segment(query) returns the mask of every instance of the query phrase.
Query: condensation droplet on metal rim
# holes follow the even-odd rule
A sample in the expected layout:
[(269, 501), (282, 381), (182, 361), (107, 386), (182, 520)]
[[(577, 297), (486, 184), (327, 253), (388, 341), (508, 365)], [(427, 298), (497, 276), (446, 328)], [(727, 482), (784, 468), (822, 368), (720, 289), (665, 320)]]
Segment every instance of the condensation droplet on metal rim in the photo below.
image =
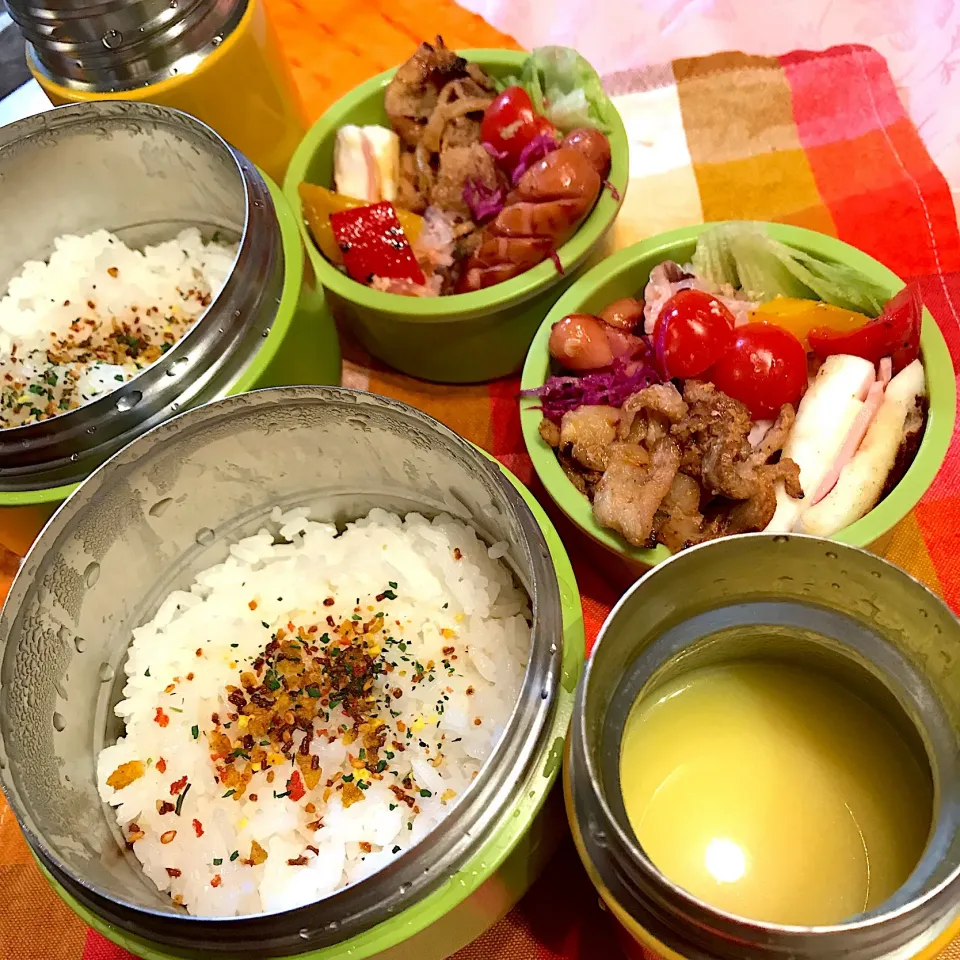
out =
[(308, 928), (301, 928), (298, 933), (298, 935), (301, 939), (305, 940), (309, 939), (310, 934)]
[(54, 712), (52, 720), (55, 731), (61, 732), (65, 729), (66, 721), (62, 714), (58, 712)]
[(79, 458), (78, 454), (73, 454), (69, 457), (72, 462), (76, 462)]
[(215, 534), (212, 529), (205, 527), (198, 530), (195, 536), (195, 539), (198, 544), (206, 546), (214, 542), (215, 538)]
[(95, 562), (91, 562), (84, 571), (84, 581), (87, 587), (91, 588), (96, 584), (99, 579), (101, 569), (99, 563)]
[(102, 43), (104, 47), (111, 50), (116, 49), (122, 44), (123, 38), (122, 34), (118, 30), (111, 29), (104, 34), (102, 38)]
[(109, 663), (103, 662), (100, 666), (98, 674), (98, 677), (101, 682), (108, 682), (114, 679), (115, 675), (115, 670)]
[(167, 497), (158, 501), (149, 508), (148, 513), (150, 517), (158, 517), (162, 516), (173, 502), (172, 498)]
[(123, 412), (131, 410), (139, 403), (142, 398), (142, 393), (139, 391), (132, 391), (129, 393), (125, 394), (118, 399), (116, 405), (117, 410)]
[(782, 535), (778, 535), (773, 537), (773, 542), (778, 544), (787, 543), (790, 539), (786, 536)]
[(834, 560), (838, 558), (837, 552), (831, 551), (827, 551), (825, 555), (828, 559), (832, 559)]
[(214, 46), (218, 46), (222, 41), (222, 37), (220, 36), (214, 36), (211, 41)]
[(87, 646), (87, 641), (83, 637), (77, 636), (73, 640), (74, 646), (78, 653), (84, 653)]

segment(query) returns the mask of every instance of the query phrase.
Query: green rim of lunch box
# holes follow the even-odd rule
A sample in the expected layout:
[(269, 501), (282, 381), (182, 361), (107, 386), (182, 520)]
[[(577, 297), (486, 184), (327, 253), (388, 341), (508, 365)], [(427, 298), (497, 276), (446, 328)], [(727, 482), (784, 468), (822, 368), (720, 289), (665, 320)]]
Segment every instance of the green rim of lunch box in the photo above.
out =
[[(349, 278), (326, 259), (316, 245), (305, 222), (298, 190), (300, 182), (330, 182), (315, 172), (322, 147), (344, 123), (386, 123), (381, 94), (397, 70), (392, 68), (361, 84), (335, 102), (309, 130), (292, 157), (284, 182), (284, 193), (297, 218), (307, 253), (319, 283), (332, 297), (368, 314), (372, 330), (385, 324), (439, 325), (443, 340), (456, 335), (442, 326), (463, 321), (466, 328), (464, 349), (456, 353), (457, 374), (448, 377), (437, 370), (436, 358), (423, 358), (423, 338), (409, 342), (401, 335), (384, 338), (390, 345), (380, 349), (379, 357), (395, 368), (421, 378), (441, 382), (469, 383), (486, 381), (512, 372), (504, 367), (491, 375), (490, 354), (504, 354), (507, 344), (516, 341), (518, 354), (514, 369), (519, 369), (538, 316), (532, 320), (523, 315), (523, 307), (535, 298), (547, 295), (552, 285), (564, 282), (550, 259), (512, 279), (479, 291), (433, 298), (408, 297), (372, 289)], [(568, 273), (577, 271), (613, 224), (629, 181), (629, 144), (621, 118), (612, 106), (604, 114), (613, 159), (608, 181), (616, 187), (618, 198), (604, 188), (594, 208), (575, 233), (557, 252)], [(518, 74), (529, 53), (499, 49), (460, 50), (462, 56), (481, 65), (497, 78)], [(499, 337), (496, 349), (484, 349), (484, 338)], [(505, 321), (504, 314), (516, 312), (516, 326)], [(375, 109), (367, 103), (372, 100), (379, 104)]]
[[(284, 275), (283, 290), (274, 321), (262, 345), (230, 391), (230, 395), (245, 392), (267, 384), (259, 382), (283, 347), (291, 346), (284, 342), (292, 327), (301, 293), (304, 271), (301, 238), (296, 220), (279, 187), (267, 175), (260, 171), (270, 191), (280, 227), (284, 259)], [(18, 507), (57, 503), (67, 498), (80, 484), (67, 484), (37, 490), (0, 493), (0, 507)], [(339, 347), (334, 337), (336, 373), (328, 382), (339, 383), (340, 358)]]
[[(400, 944), (442, 918), (492, 877), (520, 841), (543, 806), (562, 764), (563, 748), (573, 706), (574, 693), (585, 660), (585, 632), (580, 596), (572, 566), (561, 539), (543, 509), (529, 491), (509, 470), (498, 464), (532, 512), (544, 535), (559, 584), (563, 626), (561, 674), (556, 707), (549, 730), (545, 731), (542, 747), (531, 768), (527, 788), (522, 792), (513, 809), (506, 812), (499, 826), (457, 874), (432, 893), (403, 912), (348, 940), (331, 946), (294, 955), (299, 960), (339, 960), (346, 956), (359, 960), (371, 957)], [(85, 923), (117, 945), (147, 960), (177, 960), (177, 955), (164, 952), (162, 947), (109, 924), (77, 902), (38, 861), (38, 865), (57, 894)]]
[[(956, 415), (956, 381), (952, 362), (945, 338), (928, 310), (924, 310), (921, 334), (921, 348), (930, 405), (924, 436), (911, 466), (894, 490), (864, 517), (835, 534), (831, 539), (866, 548), (891, 531), (916, 505), (932, 483), (945, 458), (950, 443)], [(636, 295), (646, 282), (651, 268), (666, 259), (688, 264), (699, 235), (717, 224), (700, 224), (662, 233), (618, 252), (587, 272), (566, 291), (544, 320), (531, 345), (522, 374), (521, 389), (539, 388), (550, 373), (548, 341), (552, 325), (570, 313), (595, 313), (617, 298)], [(558, 506), (573, 522), (597, 542), (637, 563), (652, 566), (672, 556), (664, 545), (649, 550), (633, 547), (617, 534), (600, 526), (595, 520), (591, 505), (566, 477), (551, 447), (538, 435), (541, 416), (536, 398), (521, 398), (521, 424), (525, 444), (539, 479)], [(890, 297), (905, 285), (901, 278), (867, 254), (835, 238), (795, 226), (767, 223), (766, 227), (774, 238), (802, 250), (854, 268), (888, 289)]]

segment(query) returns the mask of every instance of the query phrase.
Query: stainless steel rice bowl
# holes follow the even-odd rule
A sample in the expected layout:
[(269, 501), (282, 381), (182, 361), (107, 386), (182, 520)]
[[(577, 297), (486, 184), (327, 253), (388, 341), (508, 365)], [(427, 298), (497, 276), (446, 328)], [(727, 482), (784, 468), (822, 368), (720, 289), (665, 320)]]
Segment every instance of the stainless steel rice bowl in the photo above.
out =
[[(33, 851), (87, 918), (141, 955), (274, 956), (310, 951), (312, 957), (339, 955), (347, 942), (354, 958), (382, 953), (449, 913), (506, 860), (538, 813), (557, 769), (583, 650), (581, 621), (564, 613), (580, 605), (566, 559), (507, 477), (477, 449), (425, 415), (401, 403), (344, 388), (276, 388), (224, 399), (181, 415), (140, 437), (93, 474), (61, 508), (30, 552), (11, 590), (0, 621), (0, 782)], [(112, 709), (119, 699), (131, 629), (151, 618), (171, 589), (187, 587), (196, 573), (225, 558), (228, 544), (259, 529), (274, 507), (311, 506), (314, 517), (345, 522), (378, 506), (393, 512), (447, 513), (472, 525), (485, 540), (510, 544), (506, 561), (531, 600), (532, 640), (520, 698), (493, 756), (447, 817), (421, 843), (369, 878), (302, 909), (223, 920), (190, 916), (146, 880), (134, 855), (122, 848), (112, 812), (100, 806), (95, 773), (96, 755), (121, 732)], [(441, 956), (458, 945), (448, 940), (425, 950), (423, 941), (411, 956)]]

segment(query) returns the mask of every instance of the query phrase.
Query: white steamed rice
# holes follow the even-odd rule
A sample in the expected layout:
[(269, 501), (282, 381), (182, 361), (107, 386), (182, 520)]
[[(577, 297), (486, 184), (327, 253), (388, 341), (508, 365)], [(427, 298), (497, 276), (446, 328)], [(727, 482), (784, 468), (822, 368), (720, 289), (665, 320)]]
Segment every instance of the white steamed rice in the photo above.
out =
[(220, 290), (230, 272), (237, 245), (204, 241), (198, 229), (189, 227), (172, 240), (138, 252), (104, 229), (84, 236), (65, 235), (55, 239), (49, 261), (27, 261), (10, 282), (0, 304), (0, 429), (46, 419), (82, 405), (127, 381), (178, 341)]
[[(445, 816), (488, 758), (517, 700), (527, 661), (530, 636), (528, 601), (501, 560), (504, 544), (487, 547), (470, 527), (444, 516), (430, 522), (415, 513), (402, 518), (376, 509), (338, 534), (335, 525), (310, 521), (307, 510), (272, 511), (272, 528), (232, 545), (228, 561), (200, 573), (189, 590), (169, 594), (152, 621), (136, 629), (126, 665), (128, 680), (115, 713), (126, 722), (125, 736), (99, 754), (98, 781), (102, 799), (116, 807), (117, 820), (149, 879), (196, 915), (217, 916), (271, 912), (304, 905), (373, 873), (423, 838)], [(314, 735), (296, 766), (271, 748), (231, 761), (239, 768), (265, 752), (264, 766), (237, 792), (225, 797), (223, 759), (214, 760), (208, 735), (217, 729), (241, 749), (250, 748), (236, 704), (225, 699), (281, 628), (311, 651), (323, 635), (346, 636), (361, 623), (373, 623), (365, 648), (385, 672), (374, 678), (372, 692), (378, 699), (368, 730), (384, 720), (384, 747), (365, 757), (353, 720), (339, 707), (311, 698)], [(296, 781), (301, 762), (322, 772), (315, 788)], [(116, 790), (106, 780), (121, 769), (139, 776)], [(274, 673), (278, 696), (295, 681)], [(306, 734), (294, 732), (292, 756)]]

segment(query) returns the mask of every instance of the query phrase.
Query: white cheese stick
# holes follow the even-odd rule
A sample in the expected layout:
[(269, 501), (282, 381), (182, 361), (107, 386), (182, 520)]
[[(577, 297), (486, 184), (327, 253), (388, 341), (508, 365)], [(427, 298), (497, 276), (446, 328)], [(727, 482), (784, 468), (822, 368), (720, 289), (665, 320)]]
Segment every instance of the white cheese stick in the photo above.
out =
[(371, 146), (377, 166), (379, 193), (379, 200), (392, 202), (396, 200), (400, 173), (400, 143), (398, 135), (391, 130), (381, 126), (366, 126), (361, 129)]
[(354, 125), (346, 125), (337, 131), (334, 149), (334, 187), (336, 192), (348, 197), (373, 203), (383, 200), (395, 201), (399, 177), (399, 138), (394, 132), (386, 128), (372, 125), (361, 127)]
[(795, 422), (783, 450), (783, 456), (792, 458), (799, 467), (800, 483), (805, 495), (804, 499), (795, 499), (788, 496), (781, 481), (777, 487), (777, 510), (765, 530), (769, 532), (790, 532), (796, 529), (804, 511), (810, 507), (813, 498), (840, 451), (870, 387), (876, 378), (873, 364), (861, 358), (847, 355), (836, 355), (826, 359), (809, 389), (800, 402)]
[(857, 451), (841, 470), (834, 489), (817, 504), (806, 510), (802, 515), (799, 527), (800, 532), (829, 536), (858, 520), (873, 508), (881, 494), (888, 475), (895, 463), (908, 414), (925, 392), (924, 370), (920, 361), (915, 360), (891, 380), (884, 394), (883, 402)]

